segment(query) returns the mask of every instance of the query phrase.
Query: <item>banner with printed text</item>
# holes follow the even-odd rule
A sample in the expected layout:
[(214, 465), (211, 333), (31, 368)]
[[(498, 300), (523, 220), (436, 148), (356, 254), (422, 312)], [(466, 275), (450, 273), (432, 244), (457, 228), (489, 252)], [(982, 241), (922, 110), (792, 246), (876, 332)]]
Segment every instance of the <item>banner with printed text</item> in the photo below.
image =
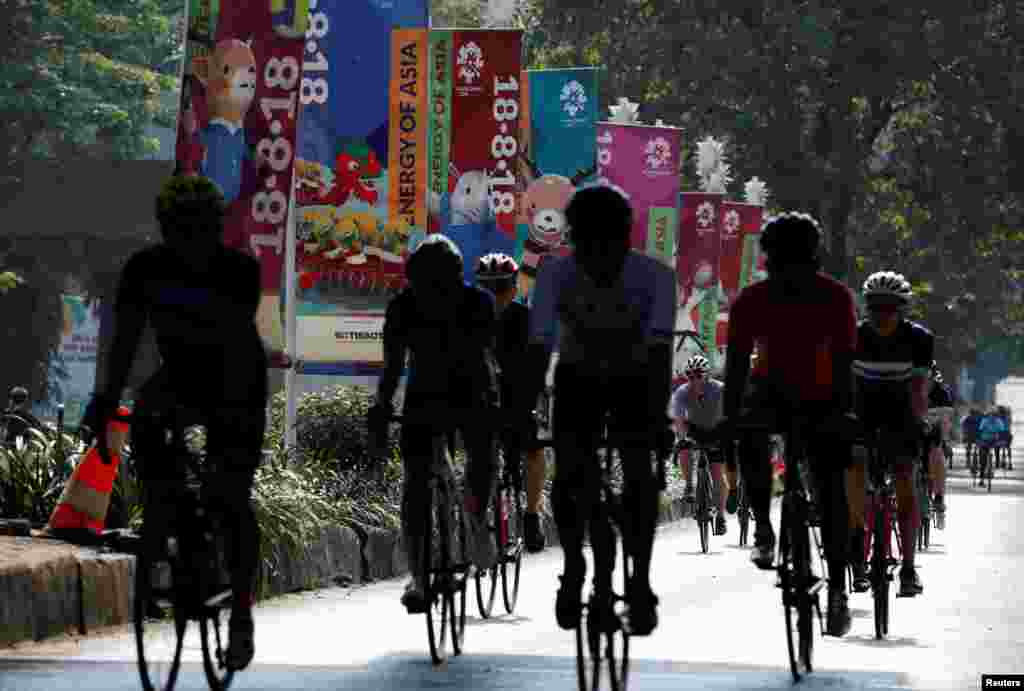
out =
[(724, 197), (719, 194), (689, 192), (681, 194), (681, 208), (677, 249), (677, 272), (679, 303), (677, 310), (676, 330), (689, 334), (677, 335), (674, 363), (676, 377), (681, 376), (686, 360), (693, 355), (702, 352), (716, 369), (723, 364), (717, 344), (719, 310), (727, 301), (720, 270), (721, 246), (720, 219)]
[(518, 174), (521, 52), (522, 31), (516, 30), (455, 30), (439, 29), (430, 31), (430, 129), (428, 136), (430, 147), (428, 208), (430, 229), (445, 233), (457, 243), (463, 253), (466, 281), (473, 284), (476, 261), (484, 254), (491, 252), (515, 253), (516, 192), (519, 184)]
[(748, 205), (736, 205), (741, 208), (741, 226), (742, 248), (738, 285), (740, 291), (744, 288), (767, 277), (765, 265), (765, 257), (760, 249), (760, 234), (762, 225), (764, 221), (764, 208), (760, 206)]
[(61, 331), (59, 345), (51, 358), (49, 370), (49, 399), (33, 406), (33, 413), (42, 418), (56, 418), (60, 404), (65, 406), (64, 424), (72, 428), (78, 426), (95, 388), (100, 326), (100, 303), (89, 304), (84, 298), (72, 295), (62, 295), (62, 313), (58, 323)]
[(523, 86), (523, 105), (520, 117), (520, 147), (519, 168), (521, 188), (516, 221), (517, 258), (521, 266), (519, 291), (521, 299), (529, 303), (537, 270), (542, 259), (550, 253), (568, 254), (564, 208), (575, 189), (596, 172), (596, 125), (598, 114), (598, 68), (587, 67), (523, 71), (520, 81)]
[[(748, 237), (754, 240), (756, 250), (756, 240), (761, 226), (762, 207), (738, 202), (724, 201), (721, 207), (721, 252), (720, 263), (721, 283), (726, 299), (719, 307), (717, 337), (716, 341), (723, 358), (727, 351), (727, 343), (729, 311), (741, 288), (750, 283), (743, 283), (744, 267), (744, 259), (747, 253)], [(747, 271), (748, 281), (752, 272)]]
[(262, 297), (257, 318), (261, 335), (271, 349), (283, 349), (283, 327), (280, 312), (286, 226), (297, 124), (303, 38), (308, 28), (309, 0), (265, 0), (260, 4), (239, 0), (189, 0), (185, 67), (176, 148), (177, 173), (206, 175), (220, 187), (228, 204), (224, 244), (250, 253), (259, 258), (262, 268)]
[(296, 232), (299, 244), (296, 297), (298, 355), (305, 373), (356, 375), (376, 372), (383, 360), (381, 335), (385, 305), (404, 283), (404, 263), (416, 233), (425, 233), (427, 178), (427, 0), (309, 0), (314, 3), (304, 55), (297, 165)]
[(597, 173), (599, 178), (619, 187), (628, 195), (634, 211), (634, 224), (631, 236), (631, 247), (641, 252), (647, 252), (651, 230), (664, 222), (665, 217), (674, 215), (678, 204), (681, 137), (682, 129), (602, 122), (597, 124)]

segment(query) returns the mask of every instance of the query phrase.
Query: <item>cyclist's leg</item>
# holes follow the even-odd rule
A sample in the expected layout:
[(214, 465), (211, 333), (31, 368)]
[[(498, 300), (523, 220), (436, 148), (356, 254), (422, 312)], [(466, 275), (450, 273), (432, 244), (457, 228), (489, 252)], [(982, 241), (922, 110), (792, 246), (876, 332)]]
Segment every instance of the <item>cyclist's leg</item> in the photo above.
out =
[(821, 536), (829, 573), (829, 589), (846, 590), (845, 578), (851, 534), (850, 527), (850, 511), (847, 493), (847, 472), (852, 462), (850, 446), (832, 437), (813, 435), (809, 440), (808, 449), (816, 490), (821, 522)]
[(474, 421), (467, 421), (459, 427), (467, 453), (465, 500), (468, 521), (473, 531), (472, 538), (474, 546), (474, 560), (479, 567), (486, 568), (492, 566), (497, 556), (497, 547), (494, 537), (487, 524), (486, 514), (497, 479), (497, 439), (488, 420), (489, 416), (485, 414), (481, 419)]
[(598, 389), (581, 374), (576, 366), (560, 362), (555, 371), (554, 419), (558, 421), (553, 430), (555, 453), (555, 472), (552, 496), (552, 508), (563, 552), (563, 575), (556, 608), (560, 626), (571, 629), (578, 621), (579, 598), (586, 569), (582, 548), (585, 522), (591, 514), (594, 498), (593, 485), (586, 482), (588, 475), (596, 476), (596, 472), (588, 472), (595, 458), (595, 442), (599, 434), (598, 428), (604, 409)]
[(854, 583), (850, 585), (858, 592), (865, 590), (867, 586), (866, 575), (866, 473), (867, 452), (863, 447), (857, 446), (852, 449), (851, 464), (846, 473), (850, 534), (849, 558), (853, 571)]
[[(400, 445), (403, 468), (402, 500), (400, 521), (402, 538), (409, 566), (411, 579), (408, 598), (403, 593), (403, 603), (420, 597), (426, 584), (422, 582), (422, 560), (429, 555), (422, 554), (424, 519), (427, 510), (428, 492), (433, 439), (432, 430), (426, 426), (405, 423), (401, 426)], [(411, 417), (417, 414), (416, 408), (407, 402), (403, 412)], [(418, 602), (410, 602), (412, 609), (417, 609)]]
[[(893, 468), (897, 505), (897, 518), (901, 537), (902, 561), (901, 582), (905, 576), (909, 579), (914, 573), (916, 546), (916, 536), (920, 517), (918, 501), (915, 489), (915, 460), (918, 455), (907, 450), (893, 454)], [(901, 591), (909, 592), (909, 588), (901, 587)]]
[(946, 465), (943, 445), (939, 443), (932, 448), (929, 454), (929, 476), (930, 482), (929, 490), (931, 494), (936, 500), (936, 505), (944, 508), (944, 500), (946, 481)]
[(527, 512), (539, 515), (543, 509), (543, 490), (546, 478), (546, 459), (543, 448), (533, 448), (526, 451), (526, 480), (527, 502)]
[(628, 596), (630, 604), (630, 626), (634, 635), (647, 635), (657, 626), (656, 599), (651, 589), (649, 574), (658, 514), (659, 488), (652, 464), (652, 452), (656, 447), (651, 421), (657, 419), (653, 405), (649, 405), (645, 378), (625, 378), (617, 389), (621, 394), (613, 404), (613, 417), (616, 427), (616, 437), (622, 440), (622, 454), (624, 481), (622, 504), (626, 509), (623, 514), (625, 546), (633, 560), (633, 569)]
[(252, 609), (254, 603), (259, 560), (259, 529), (251, 503), (251, 495), (255, 471), (261, 461), (265, 422), (265, 408), (257, 406), (211, 411), (207, 426), (207, 455), (218, 462), (215, 474), (207, 479), (206, 493), (215, 508), (219, 504), (230, 539), (229, 560), (233, 593), (228, 654), (228, 666), (233, 669), (245, 669), (254, 656)]
[(755, 536), (755, 544), (759, 535), (771, 539), (772, 534), (769, 515), (771, 499), (772, 472), (771, 459), (771, 440), (767, 435), (757, 434), (744, 434), (739, 438), (738, 453), (746, 489), (746, 495), (756, 523)]

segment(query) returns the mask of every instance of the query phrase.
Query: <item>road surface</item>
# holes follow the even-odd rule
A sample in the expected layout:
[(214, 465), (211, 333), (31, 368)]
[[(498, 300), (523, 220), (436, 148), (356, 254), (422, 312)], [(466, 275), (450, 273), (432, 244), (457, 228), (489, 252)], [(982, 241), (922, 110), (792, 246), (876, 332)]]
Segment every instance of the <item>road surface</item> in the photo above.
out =
[[(293, 689), (317, 691), (439, 690), (573, 690), (575, 683), (573, 635), (556, 627), (552, 608), (561, 555), (555, 549), (526, 560), (518, 613), (485, 622), (472, 618), (467, 630), (465, 654), (436, 669), (429, 664), (423, 616), (407, 617), (398, 602), (403, 583), (391, 581), (355, 588), (337, 588), (283, 597), (260, 606), (256, 611), (257, 657), (254, 666), (239, 676), (233, 688), (255, 691)], [(816, 672), (799, 685), (803, 689), (894, 690), (979, 689), (982, 673), (1024, 673), (1024, 471), (998, 472), (991, 495), (969, 487), (966, 473), (959, 467), (950, 480), (947, 530), (933, 533), (933, 547), (918, 558), (925, 591), (919, 598), (894, 600), (890, 639), (874, 641), (870, 594), (852, 595), (853, 631), (844, 639), (817, 639)], [(633, 639), (631, 689), (659, 691), (791, 688), (781, 610), (773, 576), (749, 566), (746, 550), (735, 547), (737, 531), (734, 520), (726, 537), (713, 539), (711, 554), (700, 555), (694, 524), (690, 520), (659, 530), (652, 581), (661, 598), (661, 626), (650, 639)], [(138, 688), (132, 637), (124, 630), (103, 636), (32, 644), (0, 653), (0, 691), (118, 691)], [(197, 639), (187, 641), (187, 664), (177, 688), (204, 690)], [(1024, 385), (1001, 388), (1004, 399), (1024, 407)], [(1017, 450), (1018, 467), (1024, 466), (1024, 450)]]

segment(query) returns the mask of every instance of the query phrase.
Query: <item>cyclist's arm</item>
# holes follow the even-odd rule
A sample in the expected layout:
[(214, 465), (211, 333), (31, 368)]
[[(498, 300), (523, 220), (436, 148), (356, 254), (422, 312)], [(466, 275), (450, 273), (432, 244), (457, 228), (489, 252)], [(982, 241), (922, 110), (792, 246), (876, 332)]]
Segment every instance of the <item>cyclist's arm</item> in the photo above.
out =
[(121, 273), (114, 310), (115, 332), (107, 360), (108, 366), (105, 385), (101, 392), (101, 397), (114, 402), (119, 401), (131, 370), (147, 318), (147, 309), (145, 299), (145, 271), (138, 254), (129, 259)]
[(685, 436), (687, 429), (688, 411), (687, 402), (688, 388), (685, 384), (678, 388), (672, 397), (671, 416), (674, 422), (677, 433), (681, 436)]
[(855, 303), (849, 291), (844, 291), (845, 299), (837, 315), (838, 319), (836, 333), (832, 335), (833, 351), (831, 356), (833, 389), (835, 402), (841, 412), (851, 411), (854, 406), (853, 392), (854, 388), (854, 376), (852, 367), (857, 347), (857, 320)]
[(378, 382), (377, 403), (386, 407), (393, 407), (393, 400), (404, 365), (408, 344), (407, 335), (401, 308), (402, 294), (388, 302), (382, 336), (383, 344), (384, 368)]
[(723, 416), (734, 420), (741, 408), (751, 365), (750, 361), (754, 343), (753, 335), (749, 330), (749, 317), (746, 307), (747, 302), (742, 293), (735, 302), (731, 311), (728, 326), (728, 347), (726, 357), (725, 389), (723, 395)]
[(535, 284), (529, 318), (529, 342), (527, 350), (528, 384), (528, 400), (535, 401), (543, 390), (552, 352), (555, 345), (558, 316), (555, 309), (558, 297), (556, 268), (561, 265), (561, 261), (549, 257), (540, 265)]
[(934, 337), (923, 329), (915, 341), (913, 355), (913, 371), (910, 383), (911, 393), (911, 406), (913, 415), (918, 418), (926, 417), (929, 405), (930, 370), (934, 357)]
[(676, 314), (677, 292), (678, 287), (675, 274), (660, 262), (656, 262), (656, 269), (653, 273), (655, 282), (651, 318), (647, 336), (649, 364), (648, 378), (649, 400), (653, 410), (663, 411), (667, 409), (672, 393), (671, 389), (673, 356), (672, 344)]

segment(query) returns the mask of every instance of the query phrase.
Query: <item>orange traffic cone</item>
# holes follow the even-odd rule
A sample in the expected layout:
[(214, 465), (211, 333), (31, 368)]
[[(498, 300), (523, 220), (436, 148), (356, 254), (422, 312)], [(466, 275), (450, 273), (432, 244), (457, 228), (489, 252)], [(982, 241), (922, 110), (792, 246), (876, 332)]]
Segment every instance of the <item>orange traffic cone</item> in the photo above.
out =
[[(48, 530), (52, 533), (87, 530), (99, 536), (104, 528), (106, 515), (109, 507), (113, 483), (116, 478), (121, 458), (121, 452), (128, 436), (129, 424), (113, 420), (108, 424), (107, 433), (111, 464), (104, 464), (95, 443), (90, 447), (66, 484), (59, 501), (48, 522)], [(130, 411), (122, 406), (117, 415), (128, 416)]]

